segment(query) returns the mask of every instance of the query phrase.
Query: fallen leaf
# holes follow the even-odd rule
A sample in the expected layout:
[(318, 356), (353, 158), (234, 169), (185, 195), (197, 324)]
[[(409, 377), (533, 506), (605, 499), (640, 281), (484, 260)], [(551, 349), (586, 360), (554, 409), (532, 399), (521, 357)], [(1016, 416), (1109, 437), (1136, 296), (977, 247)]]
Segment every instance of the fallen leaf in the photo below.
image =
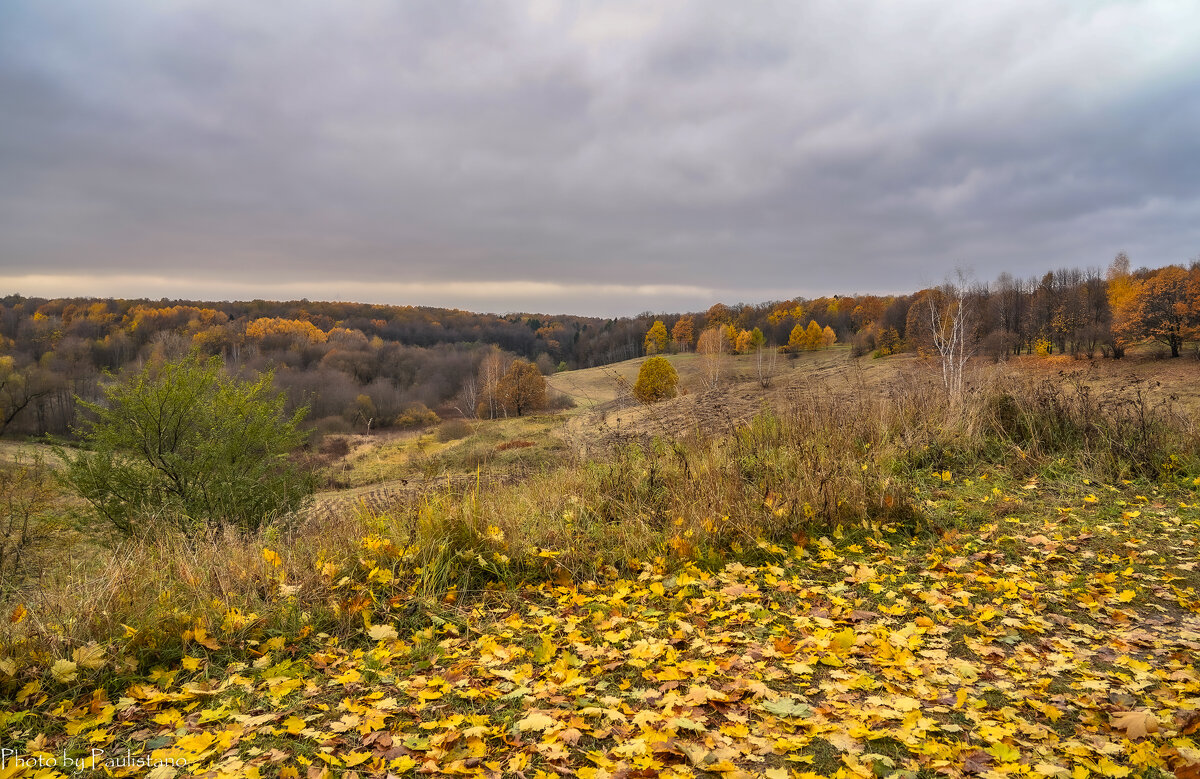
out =
[(1153, 713), (1147, 710), (1137, 710), (1139, 711), (1116, 712), (1111, 716), (1110, 724), (1113, 728), (1123, 731), (1131, 739), (1144, 738), (1147, 734), (1158, 732), (1159, 724)]

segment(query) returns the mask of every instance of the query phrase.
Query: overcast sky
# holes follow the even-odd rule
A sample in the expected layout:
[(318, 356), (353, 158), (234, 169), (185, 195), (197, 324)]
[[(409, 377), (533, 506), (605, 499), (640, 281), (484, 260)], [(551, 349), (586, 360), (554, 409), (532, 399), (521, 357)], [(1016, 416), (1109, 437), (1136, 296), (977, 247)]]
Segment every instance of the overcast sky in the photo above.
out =
[(0, 293), (241, 299), (300, 297), (451, 306), (476, 310), (626, 314), (844, 292), (906, 292), (940, 280), (960, 264), (986, 279), (1003, 270), (1026, 276), (1060, 266), (1104, 266), (1122, 249), (1140, 266), (1184, 262), (1200, 254), (1200, 2), (1064, 1), (577, 2), (90, 0), (4, 0), (0, 5)]

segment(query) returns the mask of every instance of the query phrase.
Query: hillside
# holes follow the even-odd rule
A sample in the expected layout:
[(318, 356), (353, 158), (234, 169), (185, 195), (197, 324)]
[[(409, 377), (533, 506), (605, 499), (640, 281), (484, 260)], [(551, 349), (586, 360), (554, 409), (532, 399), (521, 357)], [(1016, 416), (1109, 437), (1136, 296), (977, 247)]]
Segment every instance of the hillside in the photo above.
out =
[[(730, 358), (717, 389), (706, 388), (696, 356), (672, 355), (687, 394), (649, 407), (622, 399), (616, 377), (634, 378), (641, 360), (552, 376), (554, 389), (576, 395), (577, 407), (555, 414), (476, 422), (450, 421), (427, 431), (346, 437), (324, 471), (338, 482), (298, 524), (248, 537), (100, 539), (60, 525), (39, 584), (11, 592), (0, 629), (0, 725), (25, 766), (7, 765), (5, 776), (67, 776), (94, 754), (116, 776), (360, 777), (397, 775), (758, 778), (993, 776), (1195, 776), (1200, 770), (1200, 676), (1194, 662), (1200, 647), (1200, 467), (1193, 419), (1198, 400), (1189, 364), (1142, 359), (1120, 363), (1032, 359), (974, 366), (968, 398), (948, 404), (925, 361), (905, 355), (863, 360), (835, 347), (784, 360), (765, 389), (749, 357)], [(31, 451), (4, 450), (21, 462)]]

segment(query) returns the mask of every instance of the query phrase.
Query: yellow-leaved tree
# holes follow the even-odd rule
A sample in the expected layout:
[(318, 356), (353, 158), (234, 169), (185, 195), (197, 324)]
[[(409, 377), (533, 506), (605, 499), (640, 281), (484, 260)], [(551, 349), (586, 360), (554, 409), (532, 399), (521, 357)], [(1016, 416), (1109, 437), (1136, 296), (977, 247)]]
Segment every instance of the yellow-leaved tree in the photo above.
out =
[(787, 347), (789, 351), (797, 351), (803, 348), (805, 332), (804, 326), (798, 323), (793, 328), (790, 333)]
[(665, 324), (660, 320), (656, 320), (650, 328), (645, 336), (644, 343), (645, 353), (648, 355), (654, 355), (666, 351), (669, 337)]
[(805, 331), (804, 340), (804, 348), (811, 350), (819, 349), (823, 344), (824, 331), (814, 320), (811, 319)]
[(1122, 251), (1115, 258), (1107, 271), (1107, 296), (1112, 315), (1111, 336), (1109, 346), (1114, 358), (1122, 358), (1127, 347), (1138, 339), (1141, 323), (1140, 306), (1142, 283), (1131, 275), (1129, 257)]
[(675, 396), (678, 382), (678, 375), (675, 369), (665, 357), (657, 356), (648, 359), (642, 364), (633, 388), (633, 393), (636, 398), (644, 403), (652, 403)]
[(739, 354), (746, 354), (750, 353), (753, 347), (753, 336), (751, 331), (742, 329), (738, 334), (735, 343), (734, 351)]

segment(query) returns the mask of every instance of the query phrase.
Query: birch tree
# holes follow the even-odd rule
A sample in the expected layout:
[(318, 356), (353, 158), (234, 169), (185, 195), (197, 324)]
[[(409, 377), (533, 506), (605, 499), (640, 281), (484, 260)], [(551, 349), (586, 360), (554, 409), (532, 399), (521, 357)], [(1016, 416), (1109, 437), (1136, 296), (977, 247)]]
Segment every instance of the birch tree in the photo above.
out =
[(948, 280), (940, 287), (926, 295), (932, 344), (940, 359), (943, 385), (952, 398), (959, 398), (963, 395), (965, 366), (977, 347), (973, 339), (975, 318), (967, 277), (960, 269), (953, 280)]

